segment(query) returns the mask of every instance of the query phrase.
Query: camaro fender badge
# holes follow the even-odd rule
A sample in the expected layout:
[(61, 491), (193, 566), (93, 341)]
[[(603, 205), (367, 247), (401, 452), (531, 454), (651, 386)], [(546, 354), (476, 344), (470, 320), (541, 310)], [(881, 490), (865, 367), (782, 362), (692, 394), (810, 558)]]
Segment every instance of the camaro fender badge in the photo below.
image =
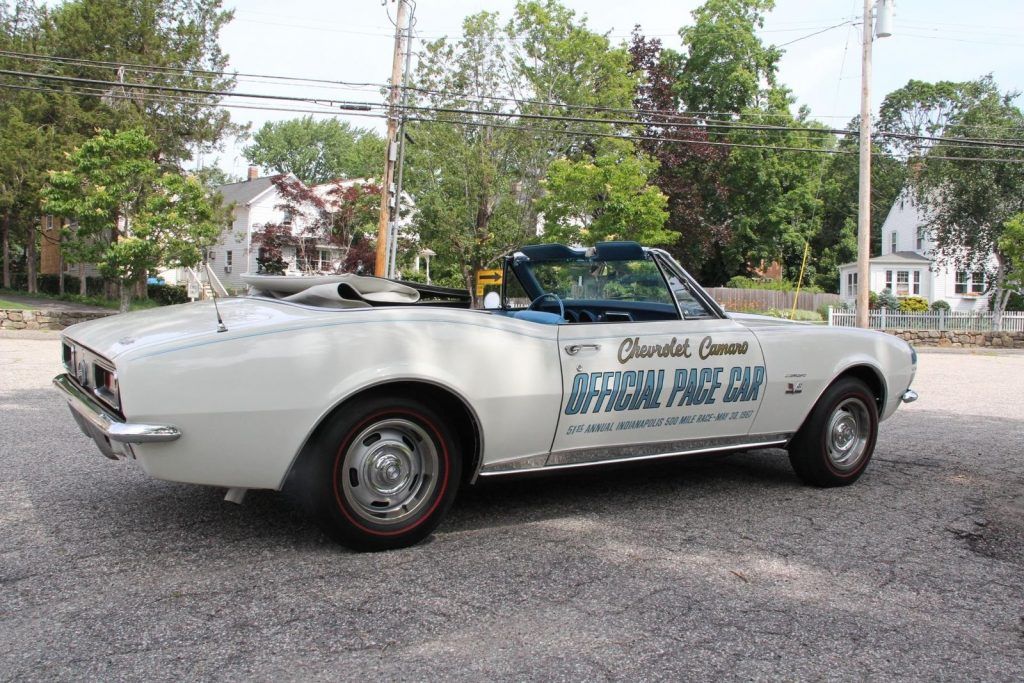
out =
[(802, 382), (797, 382), (795, 383), (791, 382), (787, 384), (785, 392), (787, 394), (798, 394), (802, 393), (802, 389), (803, 387)]

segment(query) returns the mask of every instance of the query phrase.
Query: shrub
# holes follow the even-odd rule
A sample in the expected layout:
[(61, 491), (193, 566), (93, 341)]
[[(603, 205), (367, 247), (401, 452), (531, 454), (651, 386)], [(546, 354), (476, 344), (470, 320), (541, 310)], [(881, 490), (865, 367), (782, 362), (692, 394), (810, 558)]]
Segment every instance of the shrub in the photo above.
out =
[[(786, 280), (757, 279), (745, 276), (734, 276), (726, 283), (725, 287), (737, 289), (755, 289), (775, 291), (783, 291), (788, 292), (796, 290), (796, 284)], [(800, 291), (811, 293), (819, 293), (823, 290), (817, 286), (804, 283)]]
[(169, 305), (187, 303), (189, 300), (187, 293), (187, 287), (184, 285), (147, 285), (147, 292), (150, 299), (161, 305)]
[(931, 305), (931, 310), (936, 312), (941, 311), (947, 311), (947, 312), (951, 310), (950, 304), (944, 300), (935, 300)]
[(829, 316), (828, 308), (830, 307), (837, 311), (846, 311), (850, 310), (850, 306), (845, 301), (841, 301), (834, 304), (823, 304), (816, 309), (818, 314), (822, 320), (827, 320)]
[(901, 312), (912, 313), (926, 312), (930, 309), (927, 300), (919, 296), (910, 296), (901, 300), (898, 307)]
[(796, 310), (795, 315), (791, 316), (795, 312), (790, 310), (782, 310), (775, 308), (771, 308), (766, 311), (763, 314), (768, 316), (799, 321), (808, 321), (821, 322), (824, 318), (818, 312), (799, 309)]
[(876, 310), (880, 307), (879, 304), (879, 295), (873, 291), (869, 291), (869, 306), (868, 306), (870, 310)]
[(881, 308), (891, 310), (899, 310), (899, 301), (890, 289), (886, 288), (878, 296), (878, 308)]

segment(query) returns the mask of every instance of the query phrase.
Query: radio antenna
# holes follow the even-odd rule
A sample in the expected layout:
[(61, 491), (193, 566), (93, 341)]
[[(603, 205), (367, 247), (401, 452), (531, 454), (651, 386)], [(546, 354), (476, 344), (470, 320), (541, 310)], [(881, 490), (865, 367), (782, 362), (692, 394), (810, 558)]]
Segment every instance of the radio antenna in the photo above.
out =
[(224, 323), (219, 311), (217, 291), (213, 285), (213, 275), (208, 261), (204, 261), (204, 266), (206, 270), (215, 309), (218, 324), (217, 328), (217, 332), (220, 333), (228, 331), (228, 329)]

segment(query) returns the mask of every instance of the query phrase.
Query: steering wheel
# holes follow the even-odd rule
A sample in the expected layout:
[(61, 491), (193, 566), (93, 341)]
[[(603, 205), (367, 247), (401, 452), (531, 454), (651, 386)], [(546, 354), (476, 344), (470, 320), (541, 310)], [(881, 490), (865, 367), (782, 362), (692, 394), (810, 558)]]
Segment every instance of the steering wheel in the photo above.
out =
[(558, 303), (560, 315), (565, 320), (565, 307), (560, 297), (556, 294), (552, 292), (546, 292), (535, 298), (528, 306), (528, 310), (537, 310), (534, 306), (546, 298), (553, 298)]

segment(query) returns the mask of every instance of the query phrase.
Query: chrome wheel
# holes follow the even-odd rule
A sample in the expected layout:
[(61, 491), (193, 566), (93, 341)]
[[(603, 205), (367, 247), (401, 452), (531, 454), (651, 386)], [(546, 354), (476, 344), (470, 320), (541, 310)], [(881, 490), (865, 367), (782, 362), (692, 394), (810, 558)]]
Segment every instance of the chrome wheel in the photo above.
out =
[(841, 471), (848, 471), (857, 467), (867, 451), (871, 435), (871, 417), (867, 406), (858, 398), (848, 398), (836, 406), (828, 420), (825, 433), (827, 456), (833, 467)]
[(341, 470), (338, 474), (344, 495), (354, 512), (365, 520), (378, 524), (398, 525), (416, 514), (431, 499), (438, 482), (439, 462), (437, 445), (420, 425), (406, 419), (390, 418), (375, 422), (361, 431), (351, 442), (344, 456)]

